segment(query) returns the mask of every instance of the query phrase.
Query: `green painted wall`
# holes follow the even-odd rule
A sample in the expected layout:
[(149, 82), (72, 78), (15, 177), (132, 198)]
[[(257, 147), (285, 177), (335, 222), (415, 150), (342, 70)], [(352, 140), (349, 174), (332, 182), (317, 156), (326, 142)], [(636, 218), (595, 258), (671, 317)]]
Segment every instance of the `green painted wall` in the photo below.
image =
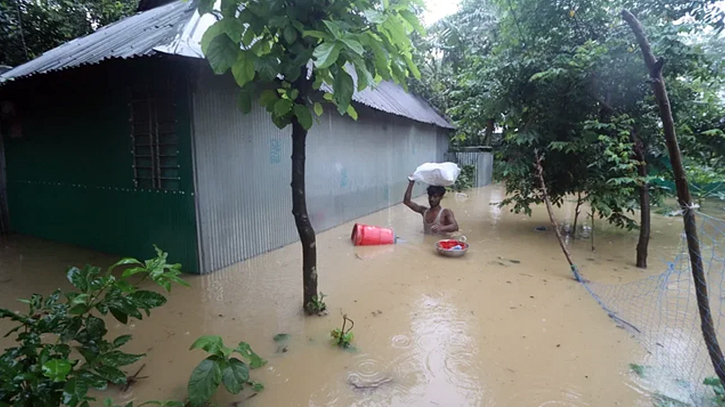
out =
[[(177, 60), (154, 58), (141, 58), (135, 60), (106, 62), (101, 64), (22, 80), (0, 91), (0, 99), (12, 99), (20, 110), (23, 134), (21, 138), (5, 138), (11, 228), (15, 232), (86, 247), (108, 253), (145, 259), (152, 256), (154, 243), (169, 253), (171, 262), (181, 262), (186, 272), (198, 272), (196, 220), (194, 197), (188, 88), (184, 66)], [(160, 80), (172, 80), (176, 105), (181, 185), (180, 191), (144, 190), (134, 189), (128, 101), (131, 87)]]

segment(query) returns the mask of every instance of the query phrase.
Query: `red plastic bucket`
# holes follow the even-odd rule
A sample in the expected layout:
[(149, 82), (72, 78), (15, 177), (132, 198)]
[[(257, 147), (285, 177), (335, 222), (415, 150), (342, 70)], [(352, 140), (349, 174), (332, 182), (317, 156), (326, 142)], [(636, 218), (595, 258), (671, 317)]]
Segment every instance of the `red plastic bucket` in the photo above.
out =
[(356, 246), (389, 245), (395, 243), (395, 235), (392, 229), (360, 224), (355, 224), (352, 231), (351, 238), (352, 242)]

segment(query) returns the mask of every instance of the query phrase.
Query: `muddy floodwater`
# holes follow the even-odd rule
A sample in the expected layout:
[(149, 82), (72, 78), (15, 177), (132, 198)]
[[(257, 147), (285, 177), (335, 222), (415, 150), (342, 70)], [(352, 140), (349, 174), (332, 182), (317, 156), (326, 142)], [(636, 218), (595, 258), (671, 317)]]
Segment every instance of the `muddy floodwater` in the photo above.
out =
[[(186, 276), (192, 289), (174, 288), (166, 305), (154, 311), (150, 317), (125, 326), (109, 320), (110, 335), (134, 334), (125, 350), (148, 354), (142, 376), (149, 376), (124, 392), (116, 390), (105, 393), (119, 401), (185, 398), (187, 377), (204, 353), (187, 350), (196, 337), (207, 334), (220, 334), (228, 345), (244, 340), (270, 362), (251, 376), (264, 383), (266, 390), (241, 404), (251, 406), (652, 406), (651, 391), (630, 372), (629, 363), (643, 363), (648, 356), (642, 346), (613, 322), (581, 285), (573, 280), (542, 208), (535, 208), (532, 218), (490, 205), (503, 199), (503, 188), (494, 186), (447, 197), (442, 204), (453, 210), (472, 248), (460, 259), (440, 258), (433, 250), (434, 239), (423, 236), (421, 216), (399, 205), (357, 220), (362, 223), (393, 227), (403, 242), (393, 246), (355, 248), (349, 241), (352, 222), (318, 235), (320, 288), (331, 312), (325, 317), (304, 318), (301, 314), (301, 273), (299, 245), (295, 244), (206, 276)], [(115, 258), (89, 251), (24, 237), (14, 237), (0, 253), (0, 306), (22, 309), (13, 299), (68, 286), (63, 272), (68, 265), (110, 264)], [(571, 242), (573, 256), (589, 279), (608, 282), (631, 281), (646, 275), (634, 267), (636, 235), (597, 225), (594, 253), (587, 239)], [(649, 273), (659, 273), (679, 243), (682, 220), (654, 215)], [(330, 345), (329, 331), (340, 325), (342, 312), (354, 320), (355, 351), (343, 351)], [(216, 400), (222, 406), (245, 399), (249, 393), (231, 397), (222, 390)], [(573, 205), (567, 204), (558, 212), (560, 222), (572, 221)], [(284, 350), (272, 339), (279, 332), (292, 335)]]

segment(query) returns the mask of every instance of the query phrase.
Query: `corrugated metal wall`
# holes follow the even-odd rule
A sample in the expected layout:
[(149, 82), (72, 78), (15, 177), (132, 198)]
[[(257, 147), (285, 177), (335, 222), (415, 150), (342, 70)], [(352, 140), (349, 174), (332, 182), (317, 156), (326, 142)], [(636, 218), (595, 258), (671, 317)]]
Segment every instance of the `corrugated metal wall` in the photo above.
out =
[[(257, 106), (248, 116), (239, 112), (234, 101), (235, 86), (225, 78), (202, 74), (194, 96), (194, 138), (200, 235), (202, 250), (202, 271), (209, 272), (296, 241), (297, 234), (292, 217), (290, 183), (291, 129), (279, 130), (273, 125), (267, 112)], [(407, 184), (407, 177), (420, 163), (443, 159), (442, 137), (434, 127), (359, 107), (359, 122), (343, 118), (329, 107), (310, 132), (307, 147), (307, 191), (308, 211), (316, 231), (321, 231), (400, 202)]]
[(451, 152), (449, 155), (451, 160), (461, 165), (472, 165), (476, 167), (476, 177), (474, 181), (474, 187), (482, 187), (491, 184), (492, 180), (493, 164), (493, 155), (491, 152), (477, 151), (467, 151), (465, 152)]
[[(188, 94), (185, 82), (170, 65), (163, 65), (156, 59), (108, 62), (66, 72), (43, 75), (7, 85), (2, 96), (16, 102), (22, 116), (22, 138), (5, 138), (11, 231), (81, 246), (121, 256), (148, 258), (154, 254), (154, 244), (168, 252), (170, 261), (182, 263), (185, 271), (196, 272), (198, 264)], [(135, 189), (134, 185), (133, 158), (131, 152), (129, 98), (129, 86), (143, 80), (159, 81), (165, 78), (178, 80), (175, 92), (181, 189), (173, 191)]]

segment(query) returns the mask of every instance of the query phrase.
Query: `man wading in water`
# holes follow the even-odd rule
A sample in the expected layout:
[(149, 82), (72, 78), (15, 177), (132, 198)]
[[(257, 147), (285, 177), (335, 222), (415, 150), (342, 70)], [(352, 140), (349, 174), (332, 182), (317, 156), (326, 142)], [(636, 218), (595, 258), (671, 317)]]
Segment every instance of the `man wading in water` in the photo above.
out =
[(412, 192), (415, 182), (409, 178), (409, 184), (404, 196), (403, 203), (415, 212), (420, 213), (423, 217), (424, 233), (429, 234), (443, 235), (459, 231), (459, 227), (452, 211), (441, 207), (440, 203), (446, 191), (445, 187), (435, 186), (429, 186), (427, 190), (430, 208), (415, 203), (411, 201)]

